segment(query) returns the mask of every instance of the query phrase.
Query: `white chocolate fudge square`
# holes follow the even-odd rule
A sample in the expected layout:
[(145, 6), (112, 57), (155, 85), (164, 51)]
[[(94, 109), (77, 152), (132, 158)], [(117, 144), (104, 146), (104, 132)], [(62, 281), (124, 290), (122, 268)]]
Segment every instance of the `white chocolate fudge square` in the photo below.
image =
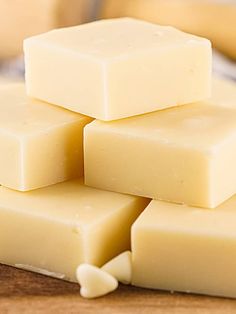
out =
[(75, 27), (60, 29), (26, 39), (24, 43), (27, 91), (29, 95), (68, 109), (103, 120), (112, 120), (136, 115), (174, 106), (202, 100), (210, 96), (211, 84), (211, 45), (208, 40), (185, 33), (171, 27), (158, 26), (147, 22), (128, 18), (103, 20)]
[(34, 271), (55, 277), (72, 281), (76, 281), (76, 267), (82, 263), (88, 263), (100, 266), (118, 254), (130, 248), (130, 229), (132, 224), (147, 205), (149, 201), (146, 199), (114, 193), (86, 187), (82, 178), (27, 192), (14, 191), (4, 187), (0, 187), (0, 263)]
[(17, 190), (25, 191), (43, 187), (70, 179), (78, 177), (83, 175), (83, 128), (87, 123), (91, 122), (91, 118), (62, 109), (43, 102), (27, 98), (24, 83), (4, 85), (0, 89), (0, 184), (7, 187)]
[(84, 151), (85, 165), (85, 181), (87, 185), (107, 190), (142, 196), (179, 203), (183, 203), (194, 206), (214, 208), (236, 193), (236, 169), (235, 165), (236, 155), (236, 109), (214, 106), (210, 103), (202, 102), (197, 103), (111, 122), (95, 121), (85, 127)]
[(236, 257), (236, 197), (234, 196), (217, 208), (212, 210), (191, 207), (158, 201), (152, 201), (142, 214), (141, 214), (132, 227), (132, 241), (133, 272), (132, 283), (136, 286), (174, 291), (179, 291), (236, 298), (236, 282), (234, 279), (236, 275), (235, 263)]

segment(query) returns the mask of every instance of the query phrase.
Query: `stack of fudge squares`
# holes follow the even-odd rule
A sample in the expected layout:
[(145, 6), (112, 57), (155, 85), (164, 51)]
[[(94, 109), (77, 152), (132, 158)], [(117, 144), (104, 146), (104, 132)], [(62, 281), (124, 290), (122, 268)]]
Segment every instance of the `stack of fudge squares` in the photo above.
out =
[(231, 297), (236, 297), (236, 196), (236, 122), (236, 90), (232, 87), (234, 98), (220, 95), (221, 83), (216, 82), (216, 96), (211, 97), (212, 81), (212, 54), (211, 43), (206, 39), (184, 33), (169, 26), (160, 26), (129, 18), (121, 18), (94, 22), (74, 27), (55, 30), (25, 40), (24, 45), (26, 76), (26, 84), (10, 84), (0, 88), (0, 262), (12, 266), (75, 282), (79, 281), (82, 287), (81, 294), (86, 297), (99, 296), (115, 289), (119, 281), (141, 287)]

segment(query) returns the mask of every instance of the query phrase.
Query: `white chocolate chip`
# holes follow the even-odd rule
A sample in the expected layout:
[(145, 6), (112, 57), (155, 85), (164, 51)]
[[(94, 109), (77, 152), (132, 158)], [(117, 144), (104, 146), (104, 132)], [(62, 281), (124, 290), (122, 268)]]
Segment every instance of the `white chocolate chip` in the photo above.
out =
[(129, 251), (125, 251), (127, 252), (122, 253), (104, 265), (101, 269), (105, 271), (113, 276), (120, 282), (124, 284), (129, 284), (131, 283), (132, 273), (132, 267), (131, 252)]
[(96, 298), (107, 294), (115, 290), (118, 286), (118, 282), (113, 276), (97, 267), (89, 264), (83, 264), (79, 265), (76, 271), (76, 277), (81, 287), (80, 292), (81, 296), (85, 298)]

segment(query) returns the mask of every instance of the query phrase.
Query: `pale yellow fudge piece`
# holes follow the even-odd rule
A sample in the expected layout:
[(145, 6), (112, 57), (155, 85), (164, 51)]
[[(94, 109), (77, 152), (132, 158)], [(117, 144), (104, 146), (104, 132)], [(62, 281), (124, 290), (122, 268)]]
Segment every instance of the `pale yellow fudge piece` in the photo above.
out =
[(132, 258), (131, 253), (130, 251), (126, 251), (113, 258), (112, 260), (103, 265), (101, 269), (107, 272), (113, 276), (120, 282), (124, 284), (129, 284), (131, 283), (132, 273)]
[(0, 42), (2, 43), (0, 47), (0, 59), (5, 58), (10, 58), (15, 56), (21, 54), (23, 49), (22, 42), (24, 38), (34, 35), (59, 27), (75, 25), (79, 24), (85, 21), (89, 18), (91, 9), (95, 0), (34, 0), (0, 0), (0, 19), (1, 23), (0, 32)]
[(211, 43), (206, 39), (187, 34), (170, 27), (159, 26), (146, 22), (128, 18), (123, 19), (103, 20), (75, 27), (56, 30), (24, 40), (24, 44), (26, 71), (26, 81), (27, 91), (29, 95), (89, 116), (104, 120), (112, 120), (140, 114), (204, 99), (210, 97), (211, 85)]
[(0, 157), (0, 184), (13, 189), (24, 191), (30, 190), (53, 184), (83, 175), (83, 127), (92, 120), (91, 118), (70, 112), (61, 108), (57, 108), (49, 104), (27, 98), (25, 91), (24, 83), (20, 84), (10, 84), (0, 88), (0, 148), (1, 152)]
[(235, 165), (236, 155), (236, 110), (202, 102), (188, 105), (112, 122), (104, 122), (96, 120), (85, 127), (84, 135), (85, 181), (87, 185), (108, 190), (175, 202), (196, 206), (214, 208), (236, 193), (236, 169)]
[(99, 16), (103, 18), (109, 18), (129, 16), (146, 20), (155, 23), (166, 25), (171, 25), (184, 31), (209, 38), (215, 47), (230, 57), (236, 59), (236, 18), (236, 4), (234, 0), (117, 0), (102, 0), (102, 4)]
[(88, 264), (82, 264), (77, 268), (76, 273), (76, 277), (81, 287), (80, 289), (80, 293), (82, 297), (90, 299), (91, 298), (95, 298), (103, 296), (117, 289), (118, 285), (118, 281), (113, 276), (99, 268), (95, 266)]
[(222, 205), (213, 210), (202, 209), (153, 200), (137, 220), (132, 227), (132, 247), (133, 271), (132, 284), (136, 286), (174, 291), (179, 291), (212, 295), (230, 297), (236, 298), (235, 264), (236, 256), (236, 230), (235, 226), (236, 216), (236, 197), (234, 196)]
[(236, 84), (235, 82), (231, 80), (218, 77), (213, 77), (212, 84), (212, 95), (210, 99), (210, 102), (215, 105), (218, 105), (231, 108), (235, 108), (236, 110)]
[(99, 190), (84, 186), (82, 178), (24, 193), (0, 187), (0, 263), (6, 264), (67, 280), (76, 281), (76, 270), (79, 264), (88, 263), (101, 266), (112, 258), (125, 250), (130, 249), (130, 229), (132, 224), (150, 201), (146, 199)]

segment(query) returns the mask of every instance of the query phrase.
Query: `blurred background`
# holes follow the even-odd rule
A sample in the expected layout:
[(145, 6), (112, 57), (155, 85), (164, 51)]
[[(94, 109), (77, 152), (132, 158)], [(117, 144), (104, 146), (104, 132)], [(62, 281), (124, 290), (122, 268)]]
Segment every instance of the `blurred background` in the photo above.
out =
[(236, 80), (236, 0), (0, 0), (0, 82), (6, 80), (16, 80), (23, 79), (24, 75), (24, 69), (22, 53), (22, 43), (24, 38), (56, 28), (61, 27), (75, 25), (103, 18), (110, 18), (128, 16), (143, 19), (155, 23), (174, 26), (184, 31), (209, 38), (212, 41), (214, 49), (214, 61), (213, 68), (214, 72), (223, 76)]

